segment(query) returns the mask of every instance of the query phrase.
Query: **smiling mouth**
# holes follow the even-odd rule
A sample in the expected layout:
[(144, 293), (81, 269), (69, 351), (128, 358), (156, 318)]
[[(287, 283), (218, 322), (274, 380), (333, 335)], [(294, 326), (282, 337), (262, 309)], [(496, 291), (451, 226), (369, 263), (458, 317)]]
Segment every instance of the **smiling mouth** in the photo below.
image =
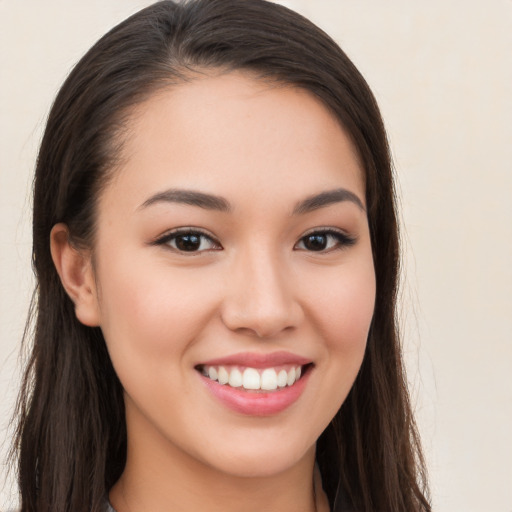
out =
[(311, 369), (312, 363), (303, 365), (291, 364), (265, 368), (257, 368), (226, 365), (198, 365), (196, 368), (201, 374), (211, 380), (232, 388), (254, 392), (270, 392), (282, 390), (292, 386), (304, 376)]

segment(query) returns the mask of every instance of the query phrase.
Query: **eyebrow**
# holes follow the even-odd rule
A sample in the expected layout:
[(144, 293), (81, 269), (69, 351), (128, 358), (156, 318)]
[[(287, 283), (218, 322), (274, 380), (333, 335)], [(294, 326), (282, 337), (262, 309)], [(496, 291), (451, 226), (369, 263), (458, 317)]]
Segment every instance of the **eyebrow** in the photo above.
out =
[(296, 205), (293, 210), (293, 215), (303, 214), (337, 203), (347, 201), (351, 202), (358, 206), (362, 211), (366, 211), (361, 199), (355, 193), (343, 188), (326, 191), (313, 195), (298, 203)]
[[(215, 195), (192, 190), (178, 189), (170, 189), (165, 191), (157, 193), (145, 201), (139, 208), (146, 208), (154, 204), (162, 202), (167, 203), (167, 202), (183, 204), (195, 206), (205, 209), (229, 213), (232, 209), (230, 204), (225, 198)], [(296, 204), (292, 212), (293, 215), (301, 215), (337, 203), (347, 201), (352, 202), (364, 212), (365, 208), (359, 197), (351, 191), (343, 188), (326, 191), (310, 196)]]
[(219, 196), (203, 193), (198, 191), (178, 189), (170, 189), (159, 193), (152, 196), (143, 203), (140, 208), (145, 208), (154, 204), (162, 202), (167, 202), (185, 204), (195, 206), (209, 210), (214, 210), (222, 212), (229, 212), (231, 209), (229, 202), (225, 199)]

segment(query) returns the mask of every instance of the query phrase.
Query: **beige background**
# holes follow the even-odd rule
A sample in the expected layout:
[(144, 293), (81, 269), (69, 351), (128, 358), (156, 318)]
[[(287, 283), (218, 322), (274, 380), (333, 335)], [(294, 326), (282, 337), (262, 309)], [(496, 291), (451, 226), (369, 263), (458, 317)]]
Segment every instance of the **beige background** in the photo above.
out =
[[(432, 0), (426, 3), (401, 0), (289, 0), (283, 3), (312, 18), (338, 41), (367, 78), (380, 103), (387, 124), (399, 179), (402, 207), (404, 248), (403, 326), (409, 378), (429, 464), (436, 512), (512, 512), (512, 0)], [(30, 266), (30, 189), (33, 166), (46, 115), (59, 85), (78, 58), (110, 27), (149, 2), (141, 0), (90, 0), (86, 2), (59, 0), (0, 0), (0, 438), (2, 458), (9, 438), (7, 423), (13, 405), (19, 374), (18, 351), (32, 285)], [(15, 504), (14, 489), (4, 466), (0, 466), (0, 511)]]

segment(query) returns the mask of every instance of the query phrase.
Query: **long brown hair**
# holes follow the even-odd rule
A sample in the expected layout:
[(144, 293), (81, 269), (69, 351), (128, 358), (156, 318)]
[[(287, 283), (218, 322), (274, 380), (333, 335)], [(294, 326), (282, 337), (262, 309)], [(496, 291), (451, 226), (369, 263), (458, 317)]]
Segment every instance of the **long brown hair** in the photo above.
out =
[(94, 245), (96, 198), (115, 165), (131, 108), (159, 89), (188, 81), (192, 73), (207, 69), (246, 70), (260, 78), (289, 84), (308, 90), (336, 115), (357, 148), (365, 171), (368, 214), (377, 285), (376, 303), (364, 361), (350, 394), (317, 443), (317, 459), (331, 506), (336, 510), (412, 512), (430, 510), (423, 459), (406, 387), (395, 317), (399, 252), (392, 169), (384, 126), (375, 100), (366, 82), (346, 55), (327, 35), (303, 17), (279, 5), (261, 0), (199, 0), (177, 3), (169, 1), (158, 2), (127, 19), (99, 40), (75, 67), (63, 85), (50, 112), (37, 163), (34, 188), (33, 263), (37, 280), (33, 346), (18, 403), (16, 447), (23, 512), (100, 512), (107, 492), (121, 475), (126, 459), (126, 432), (122, 389), (109, 358), (100, 328), (85, 327), (75, 317), (73, 303), (65, 293), (52, 262), (49, 244), (51, 228), (59, 221), (67, 224), (74, 244)]

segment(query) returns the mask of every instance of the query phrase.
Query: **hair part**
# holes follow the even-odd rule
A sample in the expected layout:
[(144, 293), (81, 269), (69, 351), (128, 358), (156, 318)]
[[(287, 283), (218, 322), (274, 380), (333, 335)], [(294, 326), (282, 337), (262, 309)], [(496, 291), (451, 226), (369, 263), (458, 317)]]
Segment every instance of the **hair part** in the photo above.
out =
[(19, 398), (16, 443), (22, 512), (100, 511), (106, 494), (122, 473), (126, 458), (126, 432), (122, 387), (112, 366), (100, 328), (85, 327), (75, 318), (74, 305), (63, 289), (51, 258), (49, 242), (51, 228), (60, 221), (67, 224), (72, 242), (89, 247), (94, 245), (98, 195), (119, 166), (122, 147), (135, 107), (163, 88), (184, 84), (201, 72), (243, 70), (262, 80), (299, 87), (312, 93), (335, 115), (352, 140), (365, 171), (367, 209), (377, 285), (375, 309), (363, 364), (347, 399), (317, 443), (317, 458), (330, 504), (340, 510), (430, 511), (424, 461), (408, 395), (395, 316), (399, 259), (399, 244), (391, 161), (384, 126), (374, 97), (359, 71), (330, 37), (303, 17), (279, 5), (261, 0), (196, 0), (179, 3), (160, 1), (125, 20), (100, 39), (77, 64), (59, 91), (50, 113), (37, 162), (34, 186), (33, 263), (37, 284), (33, 346)]

